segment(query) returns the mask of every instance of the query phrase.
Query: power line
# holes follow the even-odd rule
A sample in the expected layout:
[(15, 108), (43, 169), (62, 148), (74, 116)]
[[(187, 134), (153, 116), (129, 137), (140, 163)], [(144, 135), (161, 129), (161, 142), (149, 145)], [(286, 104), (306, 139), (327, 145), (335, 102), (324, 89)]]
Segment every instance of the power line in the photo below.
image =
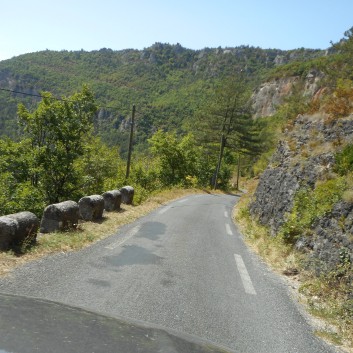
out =
[[(39, 94), (29, 93), (24, 92), (20, 91), (3, 88), (0, 88), (0, 91), (4, 91), (10, 93), (18, 94), (40, 98), (47, 98), (44, 96)], [(123, 109), (123, 107), (121, 105), (120, 107), (114, 106), (99, 106), (100, 109)], [(60, 101), (73, 102), (72, 100), (59, 98), (54, 96), (50, 97), (48, 97), (48, 98)]]
[[(41, 98), (45, 98), (41, 95), (28, 93), (12, 90), (3, 88), (0, 88), (1, 91), (4, 91), (12, 93), (25, 95), (28, 96), (32, 96)], [(53, 97), (53, 99), (57, 99), (55, 98)]]

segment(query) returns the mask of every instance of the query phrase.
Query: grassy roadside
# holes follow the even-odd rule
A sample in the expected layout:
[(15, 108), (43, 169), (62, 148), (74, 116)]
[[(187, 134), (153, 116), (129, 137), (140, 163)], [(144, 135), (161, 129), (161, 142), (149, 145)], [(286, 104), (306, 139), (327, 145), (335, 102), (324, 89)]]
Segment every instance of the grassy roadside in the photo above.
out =
[(233, 216), (248, 245), (258, 254), (262, 257), (271, 268), (278, 273), (284, 276), (289, 283), (289, 287), (293, 289), (293, 294), (304, 307), (305, 311), (309, 314), (308, 318), (314, 326), (316, 335), (350, 353), (353, 353), (353, 330), (352, 301), (347, 301), (347, 294), (349, 290), (344, 282), (340, 282), (337, 278), (330, 278), (330, 275), (324, 277), (318, 278), (311, 273), (303, 269), (303, 254), (295, 251), (291, 245), (285, 243), (278, 237), (271, 236), (267, 228), (258, 224), (254, 218), (250, 216), (248, 209), (249, 204), (259, 181), (253, 180), (246, 184), (247, 193), (244, 194), (234, 209)]
[(38, 234), (36, 245), (28, 249), (19, 255), (11, 251), (5, 252), (0, 252), (0, 276), (8, 274), (16, 267), (27, 262), (58, 252), (65, 252), (78, 250), (89, 245), (114, 233), (121, 227), (126, 224), (130, 223), (154, 210), (164, 204), (181, 197), (192, 194), (199, 193), (209, 193), (208, 191), (197, 189), (173, 189), (159, 192), (152, 195), (144, 202), (138, 206), (122, 205), (120, 212), (104, 212), (102, 221), (96, 222), (84, 222), (80, 223), (77, 229), (73, 231), (52, 233), (48, 234)]

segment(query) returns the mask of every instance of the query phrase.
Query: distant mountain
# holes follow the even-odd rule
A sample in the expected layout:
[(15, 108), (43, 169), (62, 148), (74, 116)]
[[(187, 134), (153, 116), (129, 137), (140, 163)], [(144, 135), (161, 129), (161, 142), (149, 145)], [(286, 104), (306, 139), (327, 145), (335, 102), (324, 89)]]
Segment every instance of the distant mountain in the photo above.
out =
[(17, 103), (22, 102), (31, 107), (40, 99), (36, 96), (42, 91), (51, 91), (55, 96), (69, 95), (81, 88), (83, 84), (88, 84), (93, 90), (100, 108), (96, 121), (96, 129), (107, 143), (126, 145), (128, 120), (133, 103), (137, 106), (137, 142), (142, 146), (148, 137), (159, 128), (182, 130), (184, 121), (206, 100), (215, 82), (223, 78), (243, 72), (253, 79), (254, 84), (260, 83), (269, 70), (287, 63), (306, 60), (325, 55), (325, 51), (320, 50), (302, 49), (287, 51), (272, 49), (264, 49), (246, 46), (231, 48), (206, 48), (202, 50), (186, 49), (179, 44), (175, 45), (156, 43), (150, 47), (140, 51), (131, 49), (116, 51), (104, 48), (100, 50), (90, 52), (82, 51), (45, 51), (23, 55), (0, 62), (0, 88), (30, 94), (24, 95), (0, 91), (0, 137), (8, 136), (14, 138), (20, 138), (16, 122)]

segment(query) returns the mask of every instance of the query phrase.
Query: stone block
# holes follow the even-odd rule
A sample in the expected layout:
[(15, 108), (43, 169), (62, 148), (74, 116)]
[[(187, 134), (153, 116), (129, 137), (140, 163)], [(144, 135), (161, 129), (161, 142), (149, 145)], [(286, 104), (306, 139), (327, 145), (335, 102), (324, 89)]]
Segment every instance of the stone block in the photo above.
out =
[(128, 205), (133, 203), (134, 192), (134, 188), (131, 186), (125, 186), (120, 189), (121, 195), (121, 202)]
[(104, 201), (104, 209), (109, 212), (119, 210), (120, 208), (122, 196), (120, 191), (118, 190), (111, 190), (106, 192), (102, 194)]
[(40, 232), (47, 233), (66, 230), (72, 228), (76, 228), (78, 224), (79, 214), (79, 207), (77, 203), (69, 200), (59, 203), (50, 205), (45, 208), (42, 218), (40, 228)]
[(90, 196), (86, 196), (80, 199), (78, 203), (80, 216), (83, 220), (87, 221), (91, 221), (99, 219), (101, 219), (103, 214), (104, 208), (104, 200), (103, 196), (99, 195), (92, 195)]

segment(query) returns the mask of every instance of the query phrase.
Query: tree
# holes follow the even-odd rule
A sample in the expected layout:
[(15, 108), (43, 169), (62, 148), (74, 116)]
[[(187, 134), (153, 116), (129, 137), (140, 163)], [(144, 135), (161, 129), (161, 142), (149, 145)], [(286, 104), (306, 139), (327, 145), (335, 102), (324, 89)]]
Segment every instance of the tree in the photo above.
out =
[(194, 123), (194, 129), (200, 143), (208, 150), (214, 152), (217, 147), (218, 151), (217, 161), (214, 173), (213, 184), (213, 188), (217, 187), (217, 180), (220, 173), (222, 163), (225, 149), (228, 148), (238, 154), (238, 167), (239, 163), (240, 155), (257, 153), (259, 148), (257, 137), (258, 136), (252, 116), (250, 101), (251, 91), (249, 86), (245, 81), (243, 77), (239, 76), (226, 81), (221, 82), (220, 86), (215, 90), (214, 97), (201, 111), (197, 116)]
[(184, 156), (179, 144), (176, 133), (169, 133), (158, 130), (148, 141), (151, 147), (151, 151), (154, 156), (159, 158), (160, 164), (160, 168), (159, 172), (161, 180), (164, 185), (174, 185), (180, 182), (186, 176)]
[[(148, 140), (150, 144), (150, 149), (153, 155), (158, 158), (159, 169), (158, 173), (161, 183), (165, 186), (180, 184), (180, 185), (189, 186), (203, 185), (205, 178), (205, 160), (202, 155), (202, 150), (195, 144), (195, 140), (192, 134), (189, 134), (179, 138), (175, 132), (164, 132), (159, 130)], [(206, 181), (208, 178), (206, 173), (206, 175)]]
[(92, 92), (85, 85), (81, 92), (75, 94), (68, 98), (56, 99), (49, 93), (42, 93), (43, 99), (39, 104), (37, 109), (32, 113), (27, 110), (23, 104), (20, 104), (18, 108), (18, 114), (20, 122), (24, 128), (24, 131), (30, 140), (33, 157), (33, 162), (31, 170), (31, 179), (32, 185), (42, 188), (49, 203), (57, 202), (70, 197), (73, 191), (78, 188), (79, 180), (79, 176), (74, 167), (74, 163), (84, 152), (84, 140), (91, 133), (93, 125), (93, 118), (97, 108), (95, 104)]
[(101, 194), (105, 191), (112, 188), (117, 188), (119, 184), (117, 183), (119, 176), (122, 177), (125, 171), (125, 163), (120, 159), (118, 148), (110, 148), (102, 142), (100, 138), (91, 136), (85, 141), (84, 150), (84, 154), (74, 162), (74, 167), (80, 178), (79, 188), (75, 194), (77, 194), (77, 198), (82, 197), (82, 195)]
[(1, 157), (0, 162), (0, 215), (4, 215), (19, 212), (25, 210), (33, 212), (39, 217), (40, 217), (44, 207), (43, 196), (42, 192), (33, 186), (29, 181), (31, 164), (33, 160), (32, 155), (30, 152), (30, 144), (28, 140), (23, 140), (17, 143), (7, 139), (4, 140), (0, 139), (0, 153)]

